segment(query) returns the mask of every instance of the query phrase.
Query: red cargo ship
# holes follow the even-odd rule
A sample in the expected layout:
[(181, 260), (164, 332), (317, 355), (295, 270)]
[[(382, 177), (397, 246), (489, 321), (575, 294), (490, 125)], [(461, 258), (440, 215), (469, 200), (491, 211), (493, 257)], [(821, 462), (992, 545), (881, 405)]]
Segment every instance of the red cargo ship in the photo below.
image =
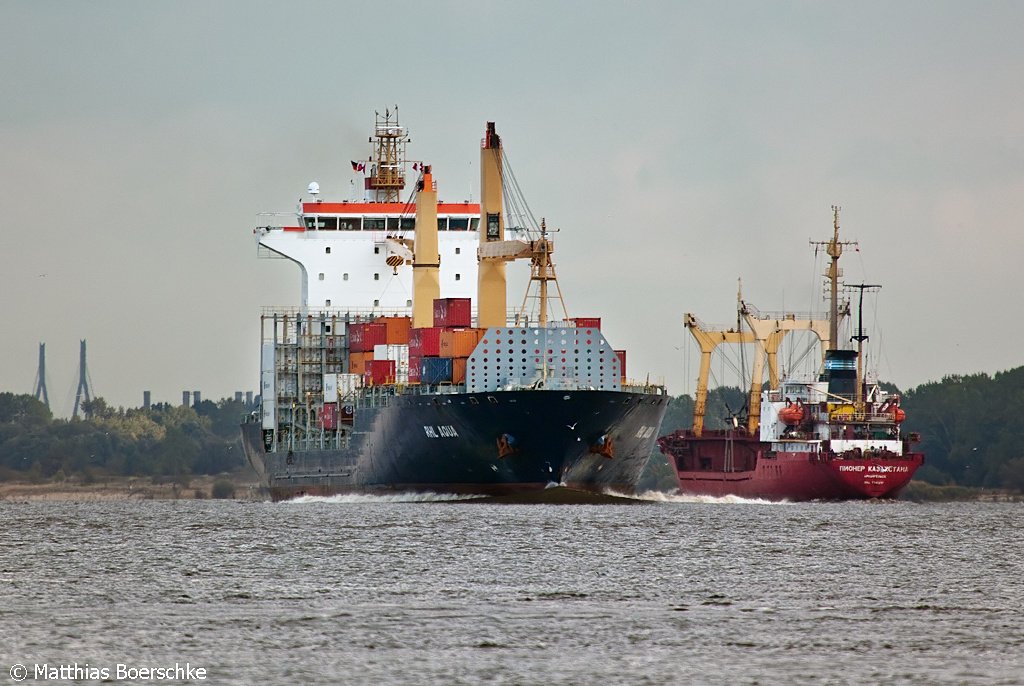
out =
[[(839, 320), (850, 308), (838, 306), (839, 258), (846, 243), (839, 240), (838, 208), (834, 208), (834, 237), (823, 245), (832, 262), (826, 275), (832, 292), (828, 319), (800, 318), (793, 314), (763, 315), (740, 300), (739, 311), (749, 330), (714, 331), (704, 327), (689, 313), (685, 324), (700, 345), (702, 356), (695, 404), (693, 429), (675, 432), (657, 439), (661, 451), (671, 459), (681, 493), (795, 501), (895, 498), (924, 462), (924, 455), (912, 449), (919, 437), (901, 432), (905, 416), (898, 399), (863, 377), (864, 327), (859, 323), (851, 340), (857, 341), (857, 350), (837, 350)], [(722, 343), (754, 344), (755, 352), (746, 422), (734, 421), (734, 429), (706, 431), (703, 426), (712, 351)], [(792, 331), (810, 331), (817, 335), (825, 352), (821, 373), (810, 379), (788, 378), (780, 381), (775, 357), (785, 336)], [(765, 361), (770, 375), (768, 389), (761, 390)], [(864, 291), (878, 286), (861, 284), (849, 286)]]

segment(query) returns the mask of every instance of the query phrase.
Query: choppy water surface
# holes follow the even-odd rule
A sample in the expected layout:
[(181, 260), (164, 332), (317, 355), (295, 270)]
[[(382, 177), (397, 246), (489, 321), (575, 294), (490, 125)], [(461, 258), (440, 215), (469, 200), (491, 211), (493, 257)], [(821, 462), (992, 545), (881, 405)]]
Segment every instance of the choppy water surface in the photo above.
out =
[(6, 684), (13, 664), (35, 665), (160, 666), (189, 663), (208, 670), (207, 684), (340, 684), (1021, 683), (1024, 679), (1024, 506), (1017, 504), (787, 504), (686, 500), (610, 506), (513, 506), (458, 502), (397, 502), (393, 499), (339, 498), (277, 504), (206, 501), (0, 504), (0, 684)]

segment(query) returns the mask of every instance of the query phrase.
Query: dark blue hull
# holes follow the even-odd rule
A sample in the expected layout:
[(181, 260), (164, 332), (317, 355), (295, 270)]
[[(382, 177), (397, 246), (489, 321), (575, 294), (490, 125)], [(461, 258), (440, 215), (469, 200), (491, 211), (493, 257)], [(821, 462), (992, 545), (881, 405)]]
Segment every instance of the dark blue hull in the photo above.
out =
[(275, 501), (302, 495), (329, 495), (357, 492), (389, 492), (428, 491), (445, 493), (504, 494), (545, 488), (553, 482), (584, 490), (632, 493), (651, 454), (669, 399), (667, 395), (610, 391), (521, 390), (489, 393), (394, 396), (386, 406), (357, 408), (351, 434), (343, 447), (308, 450), (265, 451), (259, 424), (243, 424), (243, 441), (247, 457)]

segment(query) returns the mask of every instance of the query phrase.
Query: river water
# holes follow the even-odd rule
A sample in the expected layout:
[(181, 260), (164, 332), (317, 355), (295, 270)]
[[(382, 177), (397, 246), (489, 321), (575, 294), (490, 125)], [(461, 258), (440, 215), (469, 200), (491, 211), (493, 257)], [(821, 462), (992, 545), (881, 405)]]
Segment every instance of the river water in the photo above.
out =
[(29, 670), (25, 683), (62, 683), (57, 668), (85, 683), (179, 683), (254, 684), (1024, 684), (1024, 505), (1004, 503), (850, 503), (772, 504), (746, 501), (674, 498), (635, 505), (520, 506), (394, 498), (343, 497), (274, 504), (220, 501), (0, 503), (0, 684), (11, 683), (9, 670), (19, 664)]

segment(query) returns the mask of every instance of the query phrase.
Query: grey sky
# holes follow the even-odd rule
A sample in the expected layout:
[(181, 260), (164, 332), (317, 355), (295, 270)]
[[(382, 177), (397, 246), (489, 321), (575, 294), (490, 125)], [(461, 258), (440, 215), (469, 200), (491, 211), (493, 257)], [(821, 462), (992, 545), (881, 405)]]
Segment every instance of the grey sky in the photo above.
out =
[(463, 200), (478, 187), (478, 145), (486, 121), (494, 120), (533, 212), (558, 228), (556, 262), (571, 315), (601, 317), (612, 346), (628, 348), (630, 377), (664, 378), (673, 394), (693, 391), (677, 346), (693, 346), (680, 321), (687, 310), (712, 323), (730, 320), (739, 276), (746, 296), (764, 310), (806, 306), (818, 289), (808, 239), (829, 236), (832, 203), (841, 204), (844, 235), (862, 244), (845, 264), (848, 280), (882, 283), (875, 340), (884, 342), (880, 376), (907, 388), (952, 373), (1001, 370), (1022, 364), (1017, 267), (1024, 245), (1024, 42), (1024, 4), (1012, 2), (787, 3), (575, 2), (281, 2), (18, 2), (0, 1), (0, 205), (4, 209), (0, 391), (31, 392), (39, 342), (47, 342), (50, 400), (59, 415), (70, 411), (80, 339), (87, 338), (94, 389), (114, 405), (139, 406), (145, 388), (159, 401), (179, 402), (182, 389), (201, 389), (210, 400), (257, 387), (259, 307), (298, 303), (298, 269), (285, 261), (257, 260), (252, 231), (260, 211), (290, 211), (310, 180), (318, 180), (327, 199), (347, 196), (352, 159), (365, 155), (374, 110), (397, 103), (413, 137), (409, 156), (433, 163), (441, 198)]

